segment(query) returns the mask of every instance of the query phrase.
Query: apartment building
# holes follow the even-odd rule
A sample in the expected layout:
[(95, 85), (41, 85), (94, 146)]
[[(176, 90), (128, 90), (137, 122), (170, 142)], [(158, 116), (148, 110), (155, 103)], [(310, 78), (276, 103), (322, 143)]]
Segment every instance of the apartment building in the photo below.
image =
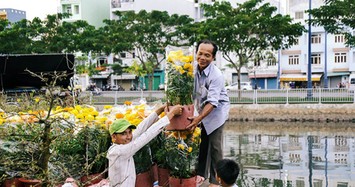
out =
[[(315, 27), (311, 26), (311, 54), (308, 54), (308, 33), (305, 33), (298, 38), (298, 43), (287, 50), (282, 50), (280, 62), (281, 68), (281, 74), (280, 78), (281, 88), (286, 87), (290, 87), (303, 88), (307, 86), (308, 60), (309, 55), (311, 55), (311, 73), (312, 83), (314, 87), (324, 87), (333, 88), (341, 86), (348, 87), (349, 77), (350, 74), (355, 71), (355, 62), (354, 55), (355, 51), (345, 45), (345, 40), (344, 35), (338, 34), (329, 34), (321, 27)], [(323, 0), (288, 0), (286, 6), (286, 13), (290, 15), (294, 20), (296, 22), (301, 22), (308, 30), (308, 23), (305, 21), (308, 20), (308, 15), (305, 11), (309, 9), (309, 2), (312, 2), (311, 8), (317, 8), (323, 4)]]
[(10, 8), (0, 8), (0, 19), (6, 19), (10, 22), (13, 23), (19, 21), (23, 19), (26, 19), (26, 11), (19, 10)]
[(58, 12), (65, 13), (70, 13), (71, 15), (70, 17), (63, 20), (69, 22), (79, 20), (85, 20), (91, 25), (98, 27), (104, 26), (103, 20), (105, 19), (109, 19), (110, 17), (110, 5), (109, 0), (104, 1), (90, 0), (60, 0), (60, 6)]

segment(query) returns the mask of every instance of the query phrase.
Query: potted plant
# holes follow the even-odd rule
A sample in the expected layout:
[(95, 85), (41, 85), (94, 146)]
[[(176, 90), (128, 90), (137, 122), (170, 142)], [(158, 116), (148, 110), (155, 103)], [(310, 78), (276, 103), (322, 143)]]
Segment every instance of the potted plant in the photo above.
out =
[(167, 55), (166, 76), (167, 83), (166, 90), (166, 94), (167, 102), (171, 105), (176, 105), (178, 104), (183, 105), (184, 109), (182, 115), (176, 116), (170, 121), (170, 125), (165, 128), (168, 130), (185, 130), (185, 127), (191, 123), (187, 118), (193, 116), (194, 110), (193, 102), (192, 98), (194, 83), (193, 66), (192, 62), (193, 62), (192, 50), (190, 48), (178, 47), (167, 46)]
[(53, 146), (58, 139), (69, 131), (67, 129), (72, 129), (75, 124), (70, 121), (68, 113), (61, 106), (65, 103), (58, 93), (56, 83), (69, 76), (64, 72), (44, 73), (36, 74), (27, 70), (27, 72), (43, 81), (45, 85), (45, 92), (28, 93), (18, 96), (14, 96), (15, 103), (11, 105), (8, 104), (5, 96), (0, 99), (0, 106), (3, 110), (0, 118), (5, 128), (0, 128), (0, 134), (4, 134), (1, 139), (0, 146), (3, 149), (7, 149), (6, 155), (0, 159), (1, 166), (8, 172), (16, 173), (16, 175), (25, 179), (35, 179), (40, 181), (42, 186), (51, 186), (57, 183), (52, 177), (61, 171), (52, 170), (56, 167), (52, 161), (53, 156), (57, 153), (53, 150)]
[(136, 187), (145, 186), (151, 186), (153, 183), (153, 173), (151, 172), (152, 162), (151, 152), (149, 144), (147, 144), (144, 146), (133, 156), (135, 164), (136, 174)]
[(91, 184), (95, 184), (105, 177), (106, 169), (108, 166), (108, 161), (106, 157), (107, 151), (110, 145), (111, 138), (107, 129), (99, 125), (95, 124), (91, 124), (83, 127), (78, 133), (76, 138), (79, 144), (78, 149), (78, 153), (83, 156), (81, 163), (83, 167), (83, 172), (85, 175), (81, 177), (81, 182), (86, 186)]
[(200, 137), (201, 132), (200, 128), (195, 128), (195, 131), (168, 131), (166, 134), (164, 147), (166, 151), (166, 156), (167, 164), (169, 168), (170, 172), (170, 177), (169, 181), (170, 187), (180, 187), (196, 186), (196, 179), (195, 166), (197, 161), (197, 157), (199, 152), (199, 145), (201, 140)]
[(154, 150), (152, 155), (157, 165), (158, 181), (159, 186), (167, 186), (169, 182), (169, 178), (170, 174), (168, 162), (167, 157), (168, 159), (167, 154), (170, 154), (166, 151), (165, 144), (165, 136), (164, 132), (162, 132), (155, 138), (153, 150)]

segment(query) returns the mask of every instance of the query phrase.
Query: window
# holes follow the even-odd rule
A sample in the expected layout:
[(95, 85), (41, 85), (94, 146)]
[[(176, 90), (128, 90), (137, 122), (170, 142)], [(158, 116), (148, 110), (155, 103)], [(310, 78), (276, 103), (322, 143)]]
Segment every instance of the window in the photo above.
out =
[(63, 12), (67, 13), (72, 14), (72, 12), (71, 5), (64, 5), (63, 8)]
[(74, 8), (74, 14), (79, 14), (79, 5), (75, 5)]
[(290, 55), (289, 58), (289, 65), (298, 65), (299, 63), (299, 55)]
[(334, 35), (334, 42), (337, 43), (344, 43), (345, 41), (345, 36), (342, 34), (338, 34)]
[(313, 44), (317, 44), (321, 43), (321, 34), (312, 34), (311, 39), (311, 43)]
[(316, 65), (322, 64), (321, 63), (321, 54), (312, 54), (311, 57), (311, 64)]
[(120, 54), (121, 59), (122, 58), (126, 58), (126, 54), (127, 53), (123, 52), (121, 53)]
[(335, 57), (334, 62), (337, 63), (346, 63), (347, 61), (347, 53), (341, 53), (339, 52), (334, 54), (336, 55), (333, 57)]
[(303, 19), (304, 13), (305, 12), (295, 12), (295, 19)]

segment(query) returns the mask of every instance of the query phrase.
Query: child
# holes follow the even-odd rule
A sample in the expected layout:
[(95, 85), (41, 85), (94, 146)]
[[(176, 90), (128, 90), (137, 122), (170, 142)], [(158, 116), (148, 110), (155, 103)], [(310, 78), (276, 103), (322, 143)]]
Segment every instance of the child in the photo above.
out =
[(107, 156), (109, 160), (109, 168), (108, 172), (109, 176), (110, 187), (116, 187), (120, 186), (125, 187), (134, 187), (136, 178), (135, 167), (133, 157), (134, 154), (146, 144), (159, 134), (165, 126), (169, 124), (171, 119), (176, 115), (181, 115), (182, 111), (182, 105), (175, 105), (163, 118), (159, 119), (158, 117), (164, 110), (165, 106), (160, 107), (146, 118), (138, 125), (137, 129), (132, 132), (136, 127), (124, 119), (117, 120), (110, 126), (109, 131), (113, 140), (113, 145), (109, 148)]
[(217, 162), (216, 170), (217, 180), (220, 184), (223, 187), (237, 187), (237, 185), (235, 183), (237, 178), (239, 174), (239, 168), (238, 164), (234, 161), (229, 159), (223, 159)]

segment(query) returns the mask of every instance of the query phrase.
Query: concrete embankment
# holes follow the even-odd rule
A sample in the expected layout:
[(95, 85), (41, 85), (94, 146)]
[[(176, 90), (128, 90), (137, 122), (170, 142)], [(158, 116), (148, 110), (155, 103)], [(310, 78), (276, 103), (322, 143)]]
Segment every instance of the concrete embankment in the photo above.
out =
[(355, 104), (287, 104), (289, 105), (281, 104), (271, 104), (239, 105), (235, 105), (231, 105), (229, 120), (232, 121), (263, 121), (267, 122), (278, 121), (288, 121), (292, 122), (296, 121), (323, 122), (355, 122)]

